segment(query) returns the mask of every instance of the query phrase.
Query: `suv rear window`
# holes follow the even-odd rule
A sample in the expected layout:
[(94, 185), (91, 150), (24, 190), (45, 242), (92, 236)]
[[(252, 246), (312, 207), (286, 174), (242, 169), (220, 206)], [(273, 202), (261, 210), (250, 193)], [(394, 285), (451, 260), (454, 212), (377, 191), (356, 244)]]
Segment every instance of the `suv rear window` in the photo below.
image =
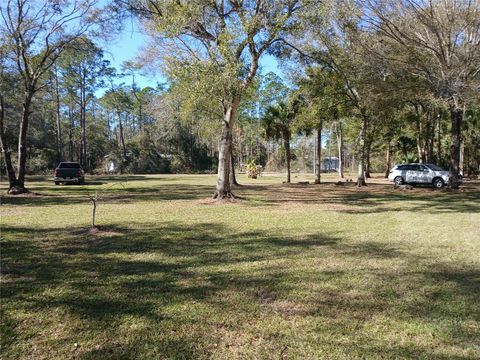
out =
[(78, 163), (60, 163), (58, 167), (59, 168), (80, 168), (80, 164)]
[(435, 171), (445, 171), (444, 169), (440, 167), (433, 164), (426, 164), (426, 166)]

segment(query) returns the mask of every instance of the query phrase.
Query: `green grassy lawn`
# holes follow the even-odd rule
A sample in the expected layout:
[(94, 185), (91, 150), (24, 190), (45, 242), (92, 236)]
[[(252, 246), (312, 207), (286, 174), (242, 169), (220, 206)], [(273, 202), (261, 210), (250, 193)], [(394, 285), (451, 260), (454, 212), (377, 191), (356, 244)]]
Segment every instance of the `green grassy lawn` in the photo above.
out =
[[(44, 178), (30, 178), (29, 187), (34, 196), (2, 197), (1, 214), (2, 255), (1, 354), (2, 359), (328, 359), (480, 359), (480, 183), (468, 182), (462, 191), (450, 192), (421, 188), (408, 191), (396, 190), (381, 180), (373, 180), (369, 187), (358, 190), (352, 185), (334, 186), (332, 175), (325, 177), (332, 182), (319, 185), (281, 184), (283, 177), (267, 176), (255, 181), (239, 176), (243, 186), (234, 190), (242, 199), (237, 202), (217, 204), (210, 201), (216, 178), (208, 175), (157, 175), (153, 176), (95, 177), (85, 186), (55, 186)], [(98, 230), (89, 230), (92, 207), (87, 195), (99, 190), (105, 192), (97, 211)], [(294, 182), (313, 178), (304, 175), (294, 178)]]

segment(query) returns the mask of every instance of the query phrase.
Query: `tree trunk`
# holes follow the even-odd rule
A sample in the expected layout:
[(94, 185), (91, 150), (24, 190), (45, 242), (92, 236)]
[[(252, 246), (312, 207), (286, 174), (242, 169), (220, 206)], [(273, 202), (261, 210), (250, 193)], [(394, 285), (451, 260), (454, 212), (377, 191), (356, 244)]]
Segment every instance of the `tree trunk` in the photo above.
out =
[(441, 165), (442, 161), (441, 144), (441, 117), (442, 116), (438, 115), (437, 120), (437, 156), (436, 161), (437, 159), (437, 165)]
[(407, 145), (405, 141), (402, 141), (401, 144), (403, 157), (406, 159), (408, 158), (408, 156)]
[(57, 162), (59, 162), (63, 161), (63, 143), (61, 127), (60, 101), (59, 86), (57, 70), (56, 66), (55, 68), (54, 74), (55, 78), (55, 86), (56, 108), (56, 132), (57, 158)]
[(23, 105), (21, 122), (20, 127), (18, 142), (18, 156), (17, 173), (18, 175), (16, 183), (16, 193), (28, 192), (25, 188), (26, 162), (27, 154), (27, 149), (26, 145), (27, 141), (27, 134), (29, 122), (30, 110), (31, 103), (33, 96), (33, 91), (26, 91), (25, 97)]
[[(231, 157), (230, 172), (230, 177), (231, 185), (239, 186), (239, 184), (237, 181), (235, 171), (235, 163), (234, 159), (233, 148), (232, 149), (230, 153)], [(231, 146), (233, 147), (233, 145)]]
[(434, 160), (433, 161), (434, 156), (433, 154), (435, 134), (435, 126), (433, 118), (430, 114), (429, 116), (428, 129), (428, 136), (427, 157), (427, 161), (432, 164)]
[(86, 127), (86, 110), (84, 107), (83, 112), (83, 121), (82, 134), (82, 138), (83, 148), (82, 146), (83, 151), (82, 156), (84, 164), (82, 168), (86, 171), (89, 171), (88, 167), (87, 150), (87, 146)]
[(120, 142), (122, 147), (123, 155), (123, 160), (126, 161), (127, 157), (126, 145), (125, 144), (124, 133), (122, 121), (121, 117), (121, 113), (120, 112), (116, 115), (118, 115), (119, 126), (120, 138)]
[(291, 168), (290, 164), (291, 160), (290, 141), (290, 133), (288, 132), (287, 131), (284, 135), (285, 156), (285, 157), (287, 169), (287, 178), (286, 182), (289, 183), (291, 183)]
[(240, 170), (241, 172), (243, 160), (243, 151), (241, 143), (241, 141), (239, 138), (239, 151), (236, 161), (237, 159), (237, 166)]
[(316, 172), (315, 176), (316, 176), (315, 180), (315, 184), (320, 184), (321, 182), (321, 141), (322, 127), (323, 123), (321, 120), (317, 128), (316, 147), (316, 158), (317, 156), (316, 163)]
[[(215, 199), (226, 199), (235, 197), (231, 191), (230, 179), (230, 175), (231, 155), (230, 157), (232, 136), (229, 122), (225, 121), (223, 122), (221, 139), (219, 151), (219, 159), (217, 181), (216, 191), (213, 197)], [(228, 114), (224, 115), (227, 119)]]
[(266, 143), (267, 160), (265, 165), (265, 169), (266, 171), (267, 167), (269, 167), (271, 159), (271, 151), (269, 142)]
[(391, 141), (389, 138), (387, 142), (386, 153), (386, 167), (385, 178), (388, 178), (390, 172), (391, 164)]
[(139, 100), (139, 104), (138, 121), (139, 131), (141, 132), (143, 129), (143, 116), (141, 100)]
[(6, 170), (9, 182), (9, 191), (15, 188), (20, 187), (12, 164), (10, 151), (6, 142), (6, 137), (4, 131), (4, 117), (5, 113), (4, 108), (4, 102), (3, 97), (0, 93), (0, 143), (2, 150), (6, 168)]
[(68, 148), (69, 156), (69, 161), (73, 161), (74, 146), (73, 139), (74, 120), (73, 118), (72, 109), (70, 105), (68, 110), (69, 122), (69, 150)]
[[(84, 154), (83, 148), (84, 144), (83, 131), (84, 127), (83, 118), (83, 96), (81, 93), (80, 98), (80, 116), (79, 120), (80, 124), (80, 141), (79, 158), (79, 162), (82, 168), (84, 168), (85, 162), (83, 158), (83, 152)], [(82, 94), (82, 89), (81, 92)]]
[(416, 137), (417, 145), (418, 161), (421, 163), (425, 163), (425, 158), (424, 145), (422, 141), (422, 128), (421, 124), (420, 115), (416, 115)]
[(461, 135), (461, 129), (463, 118), (463, 108), (452, 105), (450, 109), (451, 115), (451, 149), (450, 153), (449, 186), (451, 188), (458, 188), (459, 184), (458, 180), (459, 176), (460, 164), (460, 157)]
[(359, 187), (366, 186), (365, 175), (365, 141), (367, 125), (367, 119), (365, 115), (363, 115), (361, 121), (361, 128), (359, 136), (359, 146), (360, 144), (359, 156), (358, 175), (356, 185)]
[(459, 163), (459, 175), (464, 176), (464, 152), (465, 148), (464, 147), (464, 143), (461, 138), (460, 152)]
[(366, 159), (365, 176), (367, 178), (371, 178), (370, 169), (370, 162), (371, 144), (373, 142), (369, 141), (368, 140), (366, 147)]
[(240, 102), (240, 98), (236, 97), (225, 111), (219, 150), (219, 158), (217, 180), (216, 190), (213, 196), (214, 199), (232, 199), (234, 196), (231, 190), (230, 179), (231, 152), (232, 150), (232, 130), (235, 114), (238, 108)]
[(80, 150), (81, 165), (84, 170), (87, 170), (87, 151), (86, 128), (86, 91), (85, 74), (82, 81), (81, 92), (81, 107), (80, 111), (81, 121), (81, 152)]
[(339, 153), (338, 160), (339, 158), (338, 169), (339, 177), (343, 179), (344, 177), (344, 171), (343, 150), (343, 140), (342, 125), (341, 121), (338, 121), (337, 125), (337, 129), (336, 134), (337, 132), (337, 137), (338, 153)]
[(111, 114), (109, 112), (106, 117), (107, 131), (107, 136), (108, 140), (111, 140), (112, 138), (112, 133), (110, 121)]

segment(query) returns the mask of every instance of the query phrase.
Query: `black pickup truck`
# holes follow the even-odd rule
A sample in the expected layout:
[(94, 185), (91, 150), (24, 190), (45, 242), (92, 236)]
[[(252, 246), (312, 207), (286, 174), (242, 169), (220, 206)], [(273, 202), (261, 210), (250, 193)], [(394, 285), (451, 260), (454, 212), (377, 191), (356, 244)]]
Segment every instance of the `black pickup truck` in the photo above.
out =
[(55, 185), (59, 185), (60, 183), (75, 182), (79, 184), (85, 184), (84, 172), (78, 162), (61, 162), (55, 170), (54, 175), (54, 179)]

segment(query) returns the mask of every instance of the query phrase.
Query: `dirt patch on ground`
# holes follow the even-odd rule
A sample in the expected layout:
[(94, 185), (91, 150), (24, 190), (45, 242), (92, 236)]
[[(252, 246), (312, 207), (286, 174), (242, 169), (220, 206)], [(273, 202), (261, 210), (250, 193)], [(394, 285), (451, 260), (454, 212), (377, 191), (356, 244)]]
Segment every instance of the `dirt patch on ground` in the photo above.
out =
[(19, 194), (11, 194), (7, 192), (2, 195), (2, 198), (27, 198), (43, 196), (43, 195), (38, 193), (32, 192), (27, 192)]
[(237, 204), (241, 203), (244, 198), (242, 197), (234, 197), (236, 198), (224, 199), (212, 199), (214, 198), (204, 199), (198, 200), (197, 203), (201, 205), (214, 205), (233, 204)]
[(305, 309), (304, 305), (300, 304), (299, 303), (287, 300), (276, 300), (270, 303), (270, 308), (275, 312), (288, 316), (302, 315), (306, 315), (308, 313), (307, 309)]
[(108, 227), (100, 226), (96, 226), (94, 227), (93, 227), (77, 229), (71, 232), (72, 235), (77, 236), (87, 235), (91, 236), (100, 237), (111, 237), (115, 236), (122, 235), (121, 233), (114, 231), (113, 231)]

